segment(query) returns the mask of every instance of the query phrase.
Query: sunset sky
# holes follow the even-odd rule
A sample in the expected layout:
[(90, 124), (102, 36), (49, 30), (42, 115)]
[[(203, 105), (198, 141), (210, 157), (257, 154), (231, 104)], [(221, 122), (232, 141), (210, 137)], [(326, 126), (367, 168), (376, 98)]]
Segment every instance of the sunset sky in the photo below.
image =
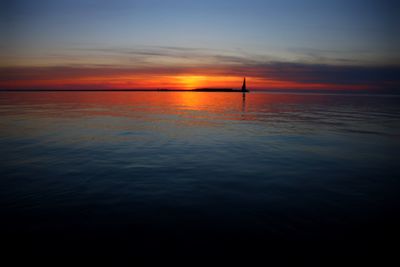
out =
[(400, 85), (400, 5), (395, 0), (343, 0), (327, 1), (307, 0), (221, 1), (217, 0), (187, 1), (69, 0), (0, 0), (0, 89), (190, 89), (204, 87), (240, 87), (243, 76), (247, 76), (249, 89), (322, 89), (396, 91)]

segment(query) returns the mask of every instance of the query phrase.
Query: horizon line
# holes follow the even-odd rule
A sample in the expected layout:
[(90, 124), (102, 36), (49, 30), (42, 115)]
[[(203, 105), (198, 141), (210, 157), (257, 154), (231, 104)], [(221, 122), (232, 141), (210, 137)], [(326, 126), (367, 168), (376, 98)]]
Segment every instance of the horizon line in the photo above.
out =
[[(215, 93), (245, 93), (239, 89), (227, 88), (207, 88), (185, 89), (136, 89), (133, 88), (129, 89), (0, 89), (0, 92), (176, 92)], [(260, 92), (283, 93), (313, 93), (324, 94), (322, 93), (331, 94), (351, 94), (364, 95), (368, 94), (381, 95), (400, 95), (400, 93), (396, 90), (387, 90), (383, 91), (370, 89), (371, 90), (355, 90), (333, 89), (254, 89), (249, 92)], [(209, 89), (211, 91), (202, 91), (205, 89)]]

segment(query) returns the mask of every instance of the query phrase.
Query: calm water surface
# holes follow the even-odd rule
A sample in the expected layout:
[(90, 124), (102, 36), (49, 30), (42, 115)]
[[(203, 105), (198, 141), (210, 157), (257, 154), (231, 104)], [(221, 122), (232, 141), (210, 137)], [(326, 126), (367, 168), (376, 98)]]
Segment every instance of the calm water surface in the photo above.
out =
[(371, 96), (249, 93), (244, 99), (241, 94), (230, 93), (150, 92), (24, 92), (26, 93), (0, 93), (0, 150), (2, 156), (0, 174), (0, 200), (3, 230), (14, 239), (24, 242), (46, 237), (72, 240), (113, 238), (130, 240), (137, 245), (155, 246), (172, 241), (189, 245), (198, 242), (220, 242), (266, 240), (344, 240), (352, 235), (374, 239), (389, 238), (398, 222), (400, 173), (399, 169), (400, 133), (400, 98), (391, 96)]

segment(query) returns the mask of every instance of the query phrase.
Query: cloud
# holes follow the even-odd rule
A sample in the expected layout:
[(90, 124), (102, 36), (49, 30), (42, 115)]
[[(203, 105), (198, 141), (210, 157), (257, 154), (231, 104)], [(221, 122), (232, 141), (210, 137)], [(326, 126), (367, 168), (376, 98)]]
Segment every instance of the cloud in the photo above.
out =
[(280, 80), (290, 81), (302, 83), (326, 83), (343, 85), (344, 84), (372, 84), (376, 85), (390, 83), (396, 83), (400, 84), (400, 67), (396, 66), (366, 66), (330, 65), (314, 64), (292, 63), (272, 62), (274, 63), (259, 64), (244, 68), (239, 68), (233, 69), (233, 73), (237, 74), (246, 72), (255, 77), (262, 77)]
[[(79, 48), (71, 49), (72, 54), (82, 54), (83, 57), (90, 58), (107, 58), (111, 60), (113, 59), (129, 59), (129, 61), (138, 64), (145, 65), (146, 62), (152, 64), (155, 62), (165, 60), (173, 62), (178, 61), (182, 64), (187, 63), (199, 65), (215, 64), (219, 65), (224, 64), (242, 64), (255, 63), (255, 61), (251, 59), (247, 55), (233, 51), (224, 50), (189, 47), (159, 46), (136, 46), (133, 48), (110, 47), (106, 48)], [(121, 65), (126, 65), (126, 63), (121, 62)], [(68, 58), (67, 54), (64, 58)]]

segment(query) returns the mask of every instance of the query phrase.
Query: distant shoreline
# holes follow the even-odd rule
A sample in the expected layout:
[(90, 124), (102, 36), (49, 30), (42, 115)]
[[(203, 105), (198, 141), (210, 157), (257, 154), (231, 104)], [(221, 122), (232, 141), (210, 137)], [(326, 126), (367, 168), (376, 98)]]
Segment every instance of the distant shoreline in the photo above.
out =
[(233, 92), (238, 93), (236, 92), (242, 93), (242, 91), (238, 89), (222, 89), (202, 88), (197, 89), (0, 89), (0, 92)]
[[(163, 92), (193, 92), (197, 93), (204, 92), (219, 93), (217, 92), (226, 93), (243, 93), (240, 89), (220, 88), (201, 88), (197, 89), (0, 89), (0, 93), (13, 92), (20, 93), (27, 92)], [(338, 90), (308, 90), (286, 89), (260, 89), (258, 90), (251, 90), (252, 93), (256, 93), (287, 94), (328, 94), (351, 95), (383, 95), (400, 96), (400, 92), (386, 91), (381, 92), (377, 91), (358, 91), (350, 90), (352, 91)]]

